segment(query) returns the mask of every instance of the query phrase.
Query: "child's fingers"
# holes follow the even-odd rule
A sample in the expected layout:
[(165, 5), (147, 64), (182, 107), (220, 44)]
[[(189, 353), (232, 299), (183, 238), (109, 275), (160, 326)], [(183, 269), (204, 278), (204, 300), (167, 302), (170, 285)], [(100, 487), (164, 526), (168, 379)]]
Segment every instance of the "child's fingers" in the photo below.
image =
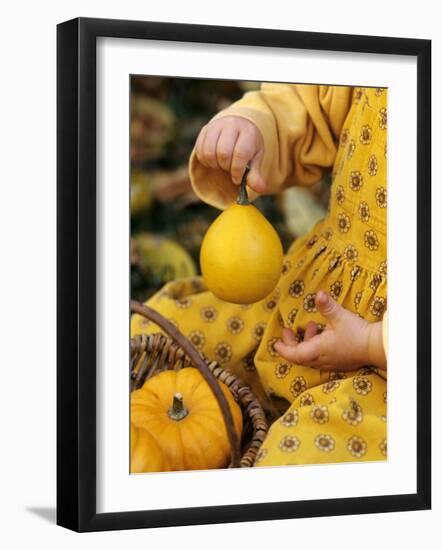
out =
[(304, 337), (304, 341), (307, 341), (318, 334), (318, 329), (317, 324), (313, 321), (309, 321), (306, 326), (305, 329)]
[(321, 290), (317, 292), (315, 302), (318, 310), (327, 320), (331, 325), (335, 324), (344, 313), (344, 309), (324, 291)]
[(219, 168), (217, 161), (217, 157), (216, 152), (218, 140), (220, 136), (221, 132), (219, 125), (213, 124), (209, 124), (206, 128), (204, 139), (201, 149), (202, 149), (202, 153), (199, 159), (202, 164), (207, 167), (215, 169)]
[(233, 183), (240, 184), (247, 165), (253, 157), (255, 153), (254, 148), (254, 144), (249, 132), (241, 131), (235, 144), (230, 171)]
[(207, 126), (204, 126), (200, 131), (196, 141), (195, 147), (196, 155), (198, 159), (202, 164), (203, 161), (203, 149), (204, 139), (206, 134), (207, 128)]
[(248, 186), (258, 193), (263, 193), (267, 190), (267, 185), (261, 175), (260, 170), (261, 163), (263, 155), (263, 150), (260, 150), (255, 156), (249, 164), (250, 166), (250, 171), (247, 177), (247, 182)]
[(296, 362), (301, 365), (312, 366), (316, 364), (319, 358), (320, 353), (319, 346), (319, 336), (318, 336), (306, 342), (300, 343), (296, 348)]
[(281, 357), (289, 361), (291, 361), (295, 362), (295, 358), (294, 347), (295, 346), (287, 344), (282, 341), (279, 341), (274, 344), (274, 348)]
[(297, 345), (297, 341), (295, 335), (291, 329), (289, 328), (284, 328), (282, 332), (282, 338), (284, 343), (288, 345)]
[(219, 167), (225, 171), (230, 172), (231, 165), (234, 148), (239, 135), (239, 129), (233, 126), (229, 125), (229, 126), (222, 128), (219, 138), (217, 142), (216, 153), (217, 162)]
[(300, 365), (309, 366), (317, 366), (320, 353), (319, 346), (319, 335), (315, 338), (313, 338), (307, 342), (303, 342), (297, 345), (287, 344), (282, 341), (275, 343), (274, 348), (282, 357), (289, 361)]

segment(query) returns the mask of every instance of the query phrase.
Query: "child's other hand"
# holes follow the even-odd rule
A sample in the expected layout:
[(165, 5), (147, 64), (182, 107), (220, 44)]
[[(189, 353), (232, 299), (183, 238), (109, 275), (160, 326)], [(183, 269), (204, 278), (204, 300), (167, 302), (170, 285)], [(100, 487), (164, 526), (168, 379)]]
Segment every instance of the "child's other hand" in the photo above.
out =
[(202, 128), (196, 142), (196, 155), (201, 164), (209, 168), (220, 169), (229, 173), (233, 182), (240, 185), (247, 163), (250, 167), (250, 171), (247, 177), (247, 184), (258, 193), (266, 192), (266, 185), (260, 173), (260, 167), (264, 152), (264, 145), (261, 133), (253, 123), (244, 118), (236, 116), (227, 116), (211, 122)]
[(316, 298), (316, 306), (318, 310), (325, 318), (327, 322), (325, 330), (320, 335), (316, 324), (312, 320), (307, 324), (303, 342), (298, 343), (293, 332), (286, 327), (283, 331), (282, 341), (277, 342), (274, 347), (281, 356), (291, 362), (324, 370), (351, 370), (363, 366), (370, 365), (386, 369), (386, 358), (382, 341), (382, 322), (369, 323), (338, 304), (323, 291), (318, 291)]

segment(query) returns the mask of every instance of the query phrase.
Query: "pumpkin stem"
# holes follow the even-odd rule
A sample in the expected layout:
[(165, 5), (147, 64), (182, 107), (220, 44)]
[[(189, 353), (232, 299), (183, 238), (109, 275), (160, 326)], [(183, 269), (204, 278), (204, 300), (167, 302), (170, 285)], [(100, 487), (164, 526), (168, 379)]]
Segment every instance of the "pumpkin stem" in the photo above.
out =
[(247, 176), (250, 171), (250, 167), (251, 166), (247, 165), (241, 181), (240, 188), (237, 199), (237, 204), (242, 205), (246, 205), (250, 204), (248, 197), (246, 186), (246, 184)]
[(188, 410), (184, 407), (183, 400), (183, 396), (179, 393), (174, 394), (172, 406), (169, 410), (168, 413), (169, 418), (176, 421), (182, 420), (184, 418), (188, 415)]

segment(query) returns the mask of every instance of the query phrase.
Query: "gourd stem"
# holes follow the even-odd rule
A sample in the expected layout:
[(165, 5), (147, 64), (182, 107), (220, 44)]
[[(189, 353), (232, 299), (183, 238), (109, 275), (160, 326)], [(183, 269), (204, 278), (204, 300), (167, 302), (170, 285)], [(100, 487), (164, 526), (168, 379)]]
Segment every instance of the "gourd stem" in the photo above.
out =
[(178, 421), (184, 418), (188, 415), (188, 410), (184, 407), (183, 400), (183, 396), (179, 393), (174, 394), (172, 406), (169, 410), (168, 413), (169, 418)]
[(248, 164), (246, 167), (241, 181), (240, 188), (237, 199), (237, 204), (242, 205), (246, 205), (250, 204), (248, 197), (246, 185), (247, 176), (250, 171), (250, 167)]

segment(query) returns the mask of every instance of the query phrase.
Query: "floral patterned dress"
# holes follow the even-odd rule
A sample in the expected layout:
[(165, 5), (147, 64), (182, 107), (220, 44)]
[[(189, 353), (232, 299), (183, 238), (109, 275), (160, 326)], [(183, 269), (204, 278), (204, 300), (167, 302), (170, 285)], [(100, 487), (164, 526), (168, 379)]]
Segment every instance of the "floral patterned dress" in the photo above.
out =
[[(287, 252), (278, 286), (267, 298), (253, 305), (242, 306), (221, 302), (209, 292), (200, 278), (170, 282), (147, 303), (174, 322), (202, 353), (232, 371), (252, 386), (255, 393), (275, 419), (258, 454), (256, 466), (266, 466), (370, 460), (385, 460), (387, 455), (386, 426), (387, 389), (386, 372), (368, 366), (352, 372), (328, 372), (284, 361), (273, 348), (285, 327), (290, 327), (301, 341), (307, 322), (313, 320), (323, 328), (325, 321), (314, 306), (317, 290), (326, 290), (338, 303), (371, 322), (382, 320), (387, 304), (387, 251), (386, 228), (387, 198), (387, 90), (379, 88), (349, 88), (345, 115), (339, 125), (328, 122), (335, 150), (331, 160), (333, 179), (328, 215), (305, 236), (295, 241)], [(132, 320), (132, 334), (158, 331), (158, 327), (135, 315)], [(254, 120), (254, 113), (250, 110), (238, 114)], [(266, 131), (257, 114), (256, 120), (262, 132)]]

